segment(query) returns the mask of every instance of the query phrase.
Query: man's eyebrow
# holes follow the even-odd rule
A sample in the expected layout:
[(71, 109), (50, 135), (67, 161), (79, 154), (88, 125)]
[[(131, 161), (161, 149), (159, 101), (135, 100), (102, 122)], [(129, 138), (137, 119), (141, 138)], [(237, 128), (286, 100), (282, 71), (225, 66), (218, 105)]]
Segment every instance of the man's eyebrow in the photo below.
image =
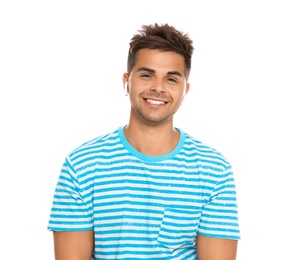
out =
[[(156, 73), (156, 71), (152, 69), (145, 67), (141, 67), (136, 70), (138, 71), (136, 72), (145, 71), (152, 73)], [(167, 75), (175, 75), (181, 77), (182, 77), (182, 74), (178, 71), (169, 71), (168, 70)]]
[(156, 73), (156, 71), (152, 69), (145, 67), (142, 67), (138, 68), (137, 72), (142, 71), (146, 71), (152, 73)]
[(182, 77), (182, 74), (178, 71), (170, 71), (166, 73), (169, 75), (175, 75), (181, 77)]

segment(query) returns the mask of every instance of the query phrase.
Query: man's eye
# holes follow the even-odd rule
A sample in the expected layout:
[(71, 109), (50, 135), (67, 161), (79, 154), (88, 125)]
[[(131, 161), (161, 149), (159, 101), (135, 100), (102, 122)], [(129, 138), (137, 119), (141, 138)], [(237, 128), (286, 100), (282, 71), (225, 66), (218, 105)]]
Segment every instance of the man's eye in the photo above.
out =
[(172, 83), (177, 83), (177, 80), (174, 78), (168, 78), (168, 81)]
[(150, 74), (142, 74), (141, 77), (144, 78), (149, 78), (150, 76)]

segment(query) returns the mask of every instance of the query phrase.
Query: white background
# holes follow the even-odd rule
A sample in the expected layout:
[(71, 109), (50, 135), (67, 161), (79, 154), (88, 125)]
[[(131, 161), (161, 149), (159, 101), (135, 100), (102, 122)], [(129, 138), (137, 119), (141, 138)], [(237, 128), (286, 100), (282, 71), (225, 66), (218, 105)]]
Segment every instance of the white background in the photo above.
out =
[(46, 230), (55, 186), (62, 163), (66, 154), (77, 146), (90, 139), (127, 123), (130, 102), (123, 92), (121, 79), (126, 67), (128, 44), (132, 35), (144, 23), (167, 22), (188, 33), (194, 41), (195, 50), (190, 81), (191, 89), (182, 107), (176, 115), (175, 125), (199, 139), (223, 152), (232, 163), (236, 178), (242, 238), (239, 244), (238, 260), (256, 260), (289, 259), (289, 184), (289, 126), (290, 48), (289, 29), (290, 21), (288, 1), (257, 1), (253, 0), (241, 1), (188, 1), (184, 0), (110, 1), (6, 1), (0, 2), (0, 113), (1, 207), (0, 221), (1, 229), (1, 241), (0, 259), (53, 260), (53, 247), (52, 234)]

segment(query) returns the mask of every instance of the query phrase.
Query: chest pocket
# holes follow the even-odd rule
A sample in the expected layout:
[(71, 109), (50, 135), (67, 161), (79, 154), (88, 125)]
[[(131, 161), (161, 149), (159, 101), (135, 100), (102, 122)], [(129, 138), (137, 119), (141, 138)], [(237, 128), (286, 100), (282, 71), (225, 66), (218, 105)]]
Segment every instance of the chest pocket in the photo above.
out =
[(169, 249), (171, 252), (179, 248), (191, 247), (195, 247), (195, 243), (197, 231), (199, 223), (200, 215), (200, 210), (187, 210), (170, 208), (166, 208), (163, 217), (158, 236), (157, 241), (162, 245)]

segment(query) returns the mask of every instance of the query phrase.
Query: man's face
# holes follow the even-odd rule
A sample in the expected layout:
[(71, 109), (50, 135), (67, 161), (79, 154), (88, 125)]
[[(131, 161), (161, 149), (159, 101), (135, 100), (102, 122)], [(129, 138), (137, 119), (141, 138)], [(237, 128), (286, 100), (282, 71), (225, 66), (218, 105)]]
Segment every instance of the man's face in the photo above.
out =
[(184, 57), (174, 52), (164, 51), (145, 49), (141, 49), (137, 55), (136, 63), (129, 76), (125, 74), (123, 80), (124, 82), (128, 81), (130, 101), (131, 101), (131, 120), (136, 120), (141, 121), (146, 124), (154, 125), (162, 123), (172, 119), (173, 116), (180, 106), (183, 100), (184, 96), (189, 90), (189, 83), (187, 83), (184, 73), (185, 71)]

